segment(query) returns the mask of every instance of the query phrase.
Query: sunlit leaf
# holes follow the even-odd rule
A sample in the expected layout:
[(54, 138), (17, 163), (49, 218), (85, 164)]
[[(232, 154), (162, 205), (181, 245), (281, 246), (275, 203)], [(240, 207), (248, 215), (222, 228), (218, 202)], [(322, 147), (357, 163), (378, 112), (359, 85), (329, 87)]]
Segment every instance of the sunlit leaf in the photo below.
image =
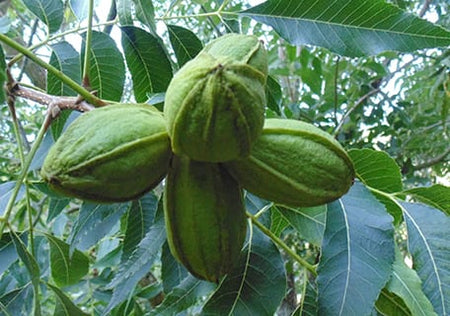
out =
[(328, 209), (317, 280), (319, 296), (319, 315), (368, 315), (372, 310), (379, 293), (389, 279), (394, 258), (394, 248), (392, 218), (386, 211), (382, 204), (378, 202), (360, 182), (356, 182), (347, 194), (340, 199), (328, 205)]
[(234, 315), (238, 316), (249, 315), (273, 315), (276, 311), (282, 300), (285, 295), (286, 287), (286, 278), (283, 261), (277, 248), (270, 239), (255, 228), (251, 230), (249, 239), (241, 254), (241, 259), (238, 267), (228, 274), (220, 284), (217, 289), (204, 306), (203, 311), (204, 315)]
[(410, 195), (416, 199), (431, 206), (436, 208), (444, 212), (448, 215), (450, 215), (450, 187), (447, 187), (440, 184), (437, 184), (430, 187), (414, 188), (403, 192)]
[(178, 66), (181, 67), (187, 62), (192, 59), (200, 52), (203, 47), (202, 43), (195, 34), (191, 31), (185, 28), (175, 25), (169, 25), (167, 26), (171, 43), (178, 61)]
[[(368, 149), (353, 149), (348, 152), (354, 164), (357, 176), (362, 182), (371, 187), (389, 193), (402, 191), (403, 187), (400, 169), (394, 160), (385, 152)], [(400, 223), (402, 219), (402, 212), (399, 206), (389, 199), (382, 195), (374, 193), (378, 200), (384, 204), (390, 214), (394, 217), (396, 225)]]
[[(125, 66), (123, 57), (121, 53), (118, 49), (116, 43), (108, 34), (100, 32), (93, 31), (90, 54), (89, 83), (92, 89), (96, 91), (99, 98), (115, 101), (120, 101), (121, 99), (124, 86), (125, 76)], [(83, 33), (83, 41), (81, 58), (84, 60), (85, 41), (86, 33)]]
[(117, 13), (119, 18), (120, 25), (123, 26), (129, 25), (133, 25), (132, 6), (131, 7), (132, 2), (128, 0), (115, 0), (116, 2)]
[(136, 15), (139, 21), (141, 21), (144, 25), (148, 26), (153, 33), (156, 33), (155, 15), (152, 0), (133, 0), (135, 7), (135, 9)]
[(450, 231), (450, 218), (440, 211), (422, 204), (405, 203), (401, 203), (404, 208), (404, 215), (408, 233), (408, 248), (413, 258), (413, 267), (417, 272), (422, 282), (422, 289), (430, 301), (438, 315), (448, 315), (450, 311), (450, 245), (449, 241)]
[(172, 73), (171, 64), (159, 40), (151, 34), (141, 29), (130, 26), (121, 27), (122, 33), (122, 44), (125, 54), (127, 64), (132, 76), (134, 96), (138, 102), (144, 102), (148, 99), (147, 94), (159, 92), (165, 92), (168, 85), (172, 77)]
[(72, 10), (76, 17), (80, 20), (84, 20), (88, 15), (89, 1), (83, 0), (70, 0), (70, 3), (69, 1)]
[(50, 254), (51, 274), (53, 279), (58, 286), (68, 286), (76, 283), (88, 273), (89, 260), (81, 251), (76, 250), (70, 255), (70, 246), (63, 241), (47, 233), (46, 236), (50, 246)]
[(43, 23), (47, 25), (50, 33), (56, 32), (59, 28), (63, 20), (64, 16), (64, 8), (63, 4), (61, 0), (23, 0), (24, 4), (28, 7), (28, 9), (36, 15)]
[(295, 1), (287, 0), (270, 0), (240, 13), (244, 16), (249, 16), (257, 21), (271, 26), (285, 39), (293, 45), (309, 44), (324, 47), (339, 54), (349, 56), (360, 56), (377, 54), (389, 50), (394, 50), (402, 52), (410, 52), (418, 49), (438, 47), (444, 47), (450, 45), (450, 33), (442, 28), (403, 11), (397, 7), (382, 0), (358, 0), (312, 1), (304, 0)]

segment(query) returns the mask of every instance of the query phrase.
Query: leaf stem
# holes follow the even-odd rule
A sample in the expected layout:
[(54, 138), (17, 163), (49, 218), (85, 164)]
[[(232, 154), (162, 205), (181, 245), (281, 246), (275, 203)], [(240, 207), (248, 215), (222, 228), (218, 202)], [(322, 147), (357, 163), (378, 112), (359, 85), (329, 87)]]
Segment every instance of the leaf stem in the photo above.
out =
[(45, 69), (60, 79), (64, 83), (77, 92), (89, 103), (97, 106), (101, 106), (105, 105), (105, 102), (90, 93), (89, 91), (82, 87), (80, 85), (57, 69), (49, 64), (38, 57), (31, 51), (27, 48), (19, 44), (5, 35), (0, 34), (0, 41), (23, 54), (24, 55), (29, 58), (37, 64)]
[(84, 63), (83, 68), (83, 85), (84, 87), (89, 89), (90, 87), (89, 77), (90, 63), (90, 55), (92, 40), (92, 31), (93, 9), (93, 0), (89, 0), (88, 17), (88, 27), (86, 32), (85, 47)]
[(36, 153), (43, 139), (47, 129), (50, 124), (51, 120), (51, 115), (52, 114), (48, 113), (41, 127), (34, 143), (23, 164), (21, 172), (16, 182), (10, 198), (6, 207), (3, 219), (0, 224), (0, 239), (2, 238), (3, 232), (8, 222), (14, 204), (22, 184), (25, 179), (34, 156)]
[(246, 213), (247, 217), (251, 219), (252, 223), (260, 229), (264, 234), (270, 238), (287, 253), (299, 263), (303, 266), (315, 276), (317, 276), (317, 273), (314, 265), (312, 265), (302, 258), (291, 249), (278, 237), (274, 234), (254, 217), (251, 213), (247, 212)]

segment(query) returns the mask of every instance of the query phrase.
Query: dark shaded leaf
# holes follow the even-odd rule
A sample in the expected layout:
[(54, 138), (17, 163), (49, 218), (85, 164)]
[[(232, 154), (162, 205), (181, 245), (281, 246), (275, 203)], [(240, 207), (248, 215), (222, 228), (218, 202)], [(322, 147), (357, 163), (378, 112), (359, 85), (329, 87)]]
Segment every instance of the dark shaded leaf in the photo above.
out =
[(88, 257), (81, 252), (76, 250), (70, 255), (70, 246), (63, 241), (51, 235), (45, 234), (50, 246), (50, 255), (51, 275), (56, 284), (61, 287), (75, 284), (88, 273), (89, 261)]
[(104, 313), (105, 314), (109, 313), (113, 308), (128, 298), (130, 294), (134, 289), (139, 280), (149, 272), (152, 265), (158, 256), (159, 251), (164, 243), (166, 237), (165, 232), (164, 218), (161, 214), (157, 214), (154, 223), (127, 261), (121, 263), (121, 265), (113, 280), (109, 283), (107, 287), (113, 290), (113, 295)]
[(82, 204), (79, 215), (71, 231), (68, 241), (70, 245), (70, 253), (76, 248), (83, 251), (88, 249), (95, 244), (102, 238), (111, 231), (113, 227), (119, 220), (122, 215), (126, 212), (129, 207), (129, 203), (105, 204), (95, 204), (86, 202)]
[(48, 283), (47, 282), (47, 286), (55, 293), (56, 299), (56, 305), (55, 309), (54, 316), (87, 316), (90, 314), (85, 313), (72, 302), (69, 297), (66, 296), (63, 291), (62, 291), (57, 287)]
[(238, 316), (251, 315), (273, 315), (276, 311), (285, 295), (286, 287), (286, 278), (283, 260), (277, 248), (268, 237), (264, 235), (258, 230), (251, 229), (249, 240), (242, 252), (239, 266), (236, 268), (225, 277), (215, 292), (206, 303), (203, 309), (203, 315), (234, 315)]
[(161, 268), (163, 287), (165, 293), (169, 293), (183, 281), (189, 274), (185, 267), (180, 264), (173, 256), (171, 253), (167, 241), (163, 246), (162, 250), (161, 259)]
[[(11, 181), (0, 184), (0, 216), (3, 216), (9, 200), (15, 187), (16, 183), (15, 181)], [(23, 196), (25, 192), (25, 190), (23, 186), (21, 186), (21, 187), (18, 194), (16, 198), (16, 201), (20, 200)]]
[(195, 303), (202, 297), (206, 295), (211, 292), (215, 288), (215, 284), (197, 279), (191, 275), (188, 275), (179, 286), (175, 287), (165, 298), (161, 305), (160, 305), (149, 313), (153, 316), (166, 315), (178, 315), (190, 307)]
[(132, 202), (128, 213), (127, 226), (123, 243), (123, 247), (122, 262), (126, 262), (139, 243), (144, 237), (153, 223), (154, 218), (158, 204), (158, 199), (152, 192), (139, 199)]
[(318, 316), (318, 309), (317, 296), (318, 298), (317, 286), (314, 281), (306, 280), (304, 283), (304, 287), (302, 293), (302, 299), (300, 304), (296, 310), (294, 311), (293, 316)]
[(279, 115), (281, 115), (281, 111), (280, 109), (282, 97), (282, 93), (280, 84), (271, 76), (269, 75), (267, 79), (266, 89), (267, 107)]
[(378, 202), (360, 182), (356, 182), (347, 194), (340, 199), (328, 205), (327, 217), (317, 280), (319, 295), (319, 315), (368, 315), (372, 310), (375, 302), (380, 292), (390, 277), (392, 263), (394, 262), (394, 247), (392, 218), (386, 211), (382, 204)]
[(450, 235), (450, 218), (440, 211), (425, 205), (409, 203), (401, 203), (404, 209), (404, 215), (408, 233), (408, 248), (413, 258), (413, 267), (417, 272), (422, 282), (422, 289), (430, 301), (438, 315), (448, 315), (450, 311), (450, 244), (448, 239)]
[(397, 7), (382, 0), (356, 0), (318, 1), (313, 2), (305, 0), (298, 1), (282, 0), (270, 0), (240, 13), (244, 16), (248, 16), (259, 22), (270, 25), (285, 39), (293, 45), (309, 44), (324, 47), (339, 54), (353, 57), (377, 54), (389, 50), (394, 50), (402, 52), (410, 52), (418, 49), (438, 47), (444, 47), (450, 45), (450, 33), (442, 28), (403, 11)]
[[(6, 64), (4, 52), (2, 46), (0, 46), (0, 104), (4, 103), (6, 99), (5, 98), (5, 92), (3, 88), (5, 83), (6, 83), (7, 78), (6, 75)], [(0, 26), (0, 30), (1, 32), (1, 28)]]
[(383, 290), (376, 304), (377, 309), (384, 312), (385, 315), (422, 315), (420, 316), (436, 315), (430, 302), (422, 291), (420, 279), (415, 271), (409, 268), (404, 262), (403, 256), (398, 248), (396, 250), (396, 258), (393, 266), (393, 270), (390, 279)]
[(306, 208), (291, 208), (283, 207), (279, 206), (278, 209), (284, 218), (288, 221), (290, 225), (296, 229), (300, 236), (317, 246), (321, 246), (325, 225), (327, 208), (326, 204), (321, 206)]
[(23, 0), (24, 4), (28, 7), (28, 9), (36, 15), (43, 23), (47, 25), (50, 33), (58, 31), (64, 17), (64, 8), (63, 4), (61, 0)]
[[(379, 297), (375, 304), (377, 311), (382, 315), (408, 316), (412, 315), (408, 308), (405, 304), (403, 300), (395, 294), (389, 291), (384, 288), (380, 293)], [(434, 314), (429, 314), (432, 315)]]
[(167, 25), (170, 41), (174, 50), (178, 62), (178, 66), (181, 68), (185, 63), (192, 59), (201, 51), (203, 47), (202, 43), (198, 37), (191, 31), (185, 28), (179, 26), (173, 25)]
[(147, 94), (159, 92), (165, 92), (172, 77), (172, 71), (171, 64), (159, 40), (151, 34), (141, 29), (130, 26), (121, 27), (122, 33), (122, 44), (125, 54), (127, 64), (132, 76), (134, 94), (137, 102), (145, 102), (148, 98)]
[[(80, 55), (69, 43), (62, 41), (51, 46), (52, 52), (49, 64), (68, 76), (77, 83), (81, 83), (81, 72)], [(60, 79), (50, 72), (47, 75), (47, 91), (49, 94), (61, 96), (76, 96), (77, 94), (74, 90), (63, 83)], [(71, 111), (62, 111), (54, 121), (53, 119), (51, 126), (54, 139), (57, 139), (61, 133), (65, 123)]]

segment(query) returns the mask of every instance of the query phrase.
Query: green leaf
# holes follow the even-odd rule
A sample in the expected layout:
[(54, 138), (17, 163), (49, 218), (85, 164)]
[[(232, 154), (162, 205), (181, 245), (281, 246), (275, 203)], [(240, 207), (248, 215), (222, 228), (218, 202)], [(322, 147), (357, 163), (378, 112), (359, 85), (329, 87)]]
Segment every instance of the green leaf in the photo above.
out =
[(327, 207), (325, 204), (320, 206), (307, 208), (296, 208), (278, 207), (279, 211), (282, 215), (290, 224), (290, 225), (296, 229), (300, 236), (317, 246), (321, 246), (325, 226)]
[(286, 228), (290, 227), (290, 223), (285, 219), (276, 206), (275, 206), (271, 208), (271, 224), (270, 229), (272, 233), (279, 237), (283, 232)]
[(358, 177), (362, 182), (371, 187), (389, 193), (402, 191), (403, 188), (400, 170), (394, 159), (391, 158), (386, 152), (367, 149), (353, 149), (348, 152), (353, 162)]
[(33, 297), (32, 288), (31, 284), (29, 283), (24, 286), (10, 291), (0, 297), (0, 303), (2, 303), (11, 316), (20, 315), (31, 315), (31, 308), (32, 302), (31, 298)]
[(132, 76), (134, 94), (137, 102), (145, 102), (147, 99), (147, 94), (159, 92), (165, 92), (172, 77), (172, 71), (171, 64), (158, 38), (143, 30), (132, 26), (121, 27), (122, 33), (122, 44), (125, 54), (127, 64)]
[(162, 276), (163, 288), (165, 293), (169, 293), (183, 281), (189, 274), (185, 267), (176, 260), (171, 253), (167, 242), (165, 242), (162, 249), (161, 260), (161, 272)]
[[(10, 265), (18, 259), (17, 251), (16, 251), (14, 243), (9, 234), (4, 234), (3, 233), (2, 238), (0, 241), (0, 275), (4, 275), (2, 274), (8, 269)], [(21, 240), (25, 241), (27, 237), (27, 234), (23, 233), (21, 236)]]
[(71, 252), (76, 248), (83, 251), (87, 250), (110, 232), (112, 228), (116, 225), (120, 218), (129, 208), (129, 203), (103, 204), (95, 204), (86, 202), (82, 204), (78, 218), (75, 222), (68, 240)]
[(105, 315), (109, 312), (116, 306), (128, 298), (141, 278), (145, 276), (149, 272), (152, 265), (156, 259), (166, 237), (165, 231), (164, 218), (159, 210), (154, 223), (150, 228), (150, 229), (126, 262), (122, 262), (118, 271), (114, 278), (107, 286), (107, 288), (113, 289), (113, 295), (104, 313)]
[[(64, 41), (51, 45), (52, 51), (49, 63), (54, 67), (78, 83), (81, 83), (81, 73), (80, 54), (68, 43)], [(47, 75), (47, 91), (49, 94), (61, 96), (76, 96), (77, 94), (73, 89), (69, 87), (53, 74), (49, 72)], [(56, 120), (52, 121), (51, 128), (54, 139), (57, 139), (62, 132), (65, 123), (71, 111), (62, 111)]]
[(64, 8), (63, 4), (61, 0), (23, 0), (24, 3), (30, 11), (34, 13), (43, 23), (47, 25), (50, 33), (58, 31), (64, 17)]
[[(421, 281), (416, 272), (408, 267), (404, 262), (403, 256), (397, 247), (395, 262), (394, 261), (391, 277), (382, 293), (382, 296), (387, 297), (381, 302), (377, 302), (377, 309), (380, 309), (381, 306), (385, 307), (389, 305), (389, 300), (392, 300), (393, 309), (397, 311), (396, 313), (391, 313), (388, 315), (399, 315), (428, 316), (436, 315), (430, 302), (423, 292), (421, 286)], [(398, 297), (395, 299), (392, 294)], [(401, 312), (403, 309), (404, 313)]]
[(403, 193), (405, 193), (422, 202), (440, 210), (444, 212), (448, 215), (450, 215), (450, 188), (439, 184), (437, 184), (430, 187), (416, 188), (404, 191)]
[(70, 247), (67, 243), (51, 235), (45, 234), (50, 246), (50, 260), (51, 274), (53, 279), (58, 286), (66, 286), (75, 284), (88, 273), (89, 263), (89, 258), (76, 249), (73, 254), (69, 254)]
[(285, 39), (293, 45), (309, 44), (324, 47), (336, 53), (352, 57), (377, 54), (389, 50), (394, 50), (402, 52), (410, 52), (425, 48), (444, 47), (450, 45), (450, 33), (442, 28), (403, 11), (397, 7), (382, 0), (337, 0), (332, 2), (325, 0), (320, 0), (312, 2), (307, 0), (294, 1), (288, 0), (270, 0), (240, 13), (244, 16), (249, 16), (257, 21), (271, 26)]
[(430, 301), (438, 315), (448, 315), (450, 311), (450, 244), (448, 240), (450, 233), (450, 218), (440, 211), (425, 205), (404, 202), (402, 203), (408, 234), (408, 247), (413, 259), (413, 266), (422, 281), (422, 289)]
[(156, 35), (156, 29), (155, 18), (154, 7), (152, 1), (153, 0), (133, 0), (134, 6), (135, 4), (135, 9), (136, 15), (139, 21), (141, 21), (144, 25), (148, 26), (152, 33)]
[(394, 262), (394, 247), (392, 218), (386, 211), (382, 204), (376, 200), (360, 182), (356, 182), (347, 194), (340, 199), (328, 205), (328, 209), (317, 280), (319, 296), (319, 315), (369, 315), (380, 292), (390, 277), (392, 263)]
[(6, 69), (7, 65), (6, 65), (4, 52), (2, 46), (0, 46), (0, 104), (4, 103), (6, 99), (5, 98), (5, 92), (3, 88), (5, 83), (6, 83), (7, 78), (6, 73)]
[(48, 216), (46, 222), (47, 223), (48, 223), (53, 219), (57, 217), (71, 201), (70, 199), (58, 199), (52, 198), (49, 203), (48, 212)]
[(122, 262), (126, 262), (139, 243), (144, 237), (153, 223), (154, 218), (158, 204), (158, 199), (152, 192), (139, 199), (132, 202), (130, 209), (128, 213), (127, 226), (123, 243), (123, 247)]
[[(401, 173), (399, 168), (394, 159), (393, 159), (386, 153), (382, 151), (377, 151), (370, 149), (351, 149), (348, 153), (353, 161), (357, 176), (366, 185), (384, 192), (388, 192), (389, 193), (402, 191), (403, 187)], [(388, 211), (394, 218), (395, 225), (398, 225), (402, 220), (402, 211), (396, 203), (382, 195), (375, 193), (376, 198), (385, 205)]]
[(191, 31), (185, 28), (179, 26), (173, 25), (167, 25), (170, 41), (174, 50), (178, 62), (178, 66), (181, 68), (185, 63), (192, 59), (201, 51), (203, 47), (202, 43), (198, 37)]
[(27, 249), (21, 238), (18, 237), (16, 233), (10, 231), (10, 237), (14, 244), (17, 253), (19, 257), (24, 264), (31, 278), (33, 285), (36, 286), (39, 284), (40, 274), (40, 270), (37, 262), (30, 252)]
[(155, 309), (151, 311), (149, 315), (153, 316), (166, 315), (179, 315), (183, 311), (189, 308), (195, 303), (202, 297), (207, 295), (215, 288), (215, 284), (197, 279), (190, 274), (187, 278), (185, 278), (181, 284), (173, 289), (165, 298), (161, 305), (160, 305)]
[[(90, 55), (90, 68), (88, 72), (90, 86), (94, 90), (96, 90), (99, 98), (114, 101), (119, 101), (121, 100), (125, 79), (125, 66), (122, 54), (118, 49), (115, 42), (108, 34), (100, 32), (93, 31)], [(83, 33), (82, 52), (81, 58), (84, 60), (85, 41), (86, 33)]]
[[(52, 51), (51, 57), (49, 63), (54, 67), (65, 74), (78, 83), (81, 83), (81, 74), (80, 55), (68, 42), (62, 41), (55, 44), (51, 45)], [(74, 90), (65, 84), (57, 77), (53, 73), (48, 73), (47, 78), (47, 93), (60, 96), (76, 96), (77, 94)]]
[[(14, 181), (11, 181), (0, 184), (0, 216), (3, 216), (4, 211), (5, 211), (7, 204), (11, 196), (13, 191), (16, 184), (16, 182)], [(15, 201), (19, 201), (23, 196), (25, 192), (25, 190), (23, 186), (20, 189)]]
[(89, 1), (83, 0), (82, 0), (70, 0), (70, 5), (73, 12), (79, 21), (83, 20), (88, 17)]
[(203, 309), (203, 315), (274, 315), (285, 295), (286, 287), (286, 278), (283, 260), (277, 248), (268, 237), (264, 235), (258, 230), (251, 229), (249, 239), (241, 254), (240, 265), (227, 275), (205, 305)]
[(315, 282), (308, 279), (304, 281), (304, 288), (303, 288), (301, 301), (298, 307), (291, 316), (318, 316), (318, 312), (317, 297), (318, 297), (317, 286)]
[(40, 304), (38, 295), (39, 291), (40, 269), (38, 264), (36, 260), (33, 256), (27, 249), (25, 245), (15, 232), (10, 232), (10, 235), (16, 248), (17, 253), (19, 257), (24, 264), (31, 278), (31, 282), (33, 286), (34, 301), (33, 308), (33, 314), (36, 316), (40, 316), (41, 314)]
[(48, 283), (47, 282), (47, 286), (55, 293), (56, 299), (56, 305), (55, 309), (54, 316), (87, 316), (90, 314), (85, 313), (72, 302), (69, 297), (66, 296), (63, 291), (62, 291), (57, 287)]
[(117, 13), (119, 18), (120, 25), (123, 26), (129, 25), (133, 25), (133, 19), (132, 12), (131, 1), (127, 0), (115, 0), (116, 2)]
[(0, 17), (0, 34), (6, 34), (9, 30), (11, 25), (11, 21), (10, 20), (7, 16), (2, 16), (4, 17)]
[(267, 107), (279, 115), (281, 115), (281, 110), (280, 110), (282, 98), (282, 93), (280, 84), (271, 76), (269, 75), (267, 79), (266, 89)]
[[(380, 293), (379, 297), (375, 304), (376, 309), (379, 314), (383, 315), (407, 316), (412, 315), (410, 311), (401, 298), (395, 294), (389, 291), (384, 288)], [(433, 313), (429, 315), (434, 315)]]

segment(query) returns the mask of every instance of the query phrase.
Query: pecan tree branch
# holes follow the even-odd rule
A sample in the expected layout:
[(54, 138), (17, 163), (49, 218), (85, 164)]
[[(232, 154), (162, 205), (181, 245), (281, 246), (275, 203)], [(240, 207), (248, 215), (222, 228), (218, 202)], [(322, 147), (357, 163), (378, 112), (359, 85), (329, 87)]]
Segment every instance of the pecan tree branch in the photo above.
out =
[(419, 170), (431, 167), (441, 162), (445, 161), (446, 157), (450, 154), (450, 148), (449, 148), (442, 154), (430, 160), (420, 164), (413, 166), (414, 171), (415, 170)]
[(94, 106), (83, 100), (78, 97), (62, 96), (57, 96), (51, 95), (35, 90), (24, 87), (17, 83), (15, 83), (9, 88), (9, 92), (12, 96), (25, 98), (50, 107), (51, 111), (53, 109), (51, 107), (56, 107), (60, 110), (69, 109), (76, 110), (82, 112), (86, 112), (94, 109)]

